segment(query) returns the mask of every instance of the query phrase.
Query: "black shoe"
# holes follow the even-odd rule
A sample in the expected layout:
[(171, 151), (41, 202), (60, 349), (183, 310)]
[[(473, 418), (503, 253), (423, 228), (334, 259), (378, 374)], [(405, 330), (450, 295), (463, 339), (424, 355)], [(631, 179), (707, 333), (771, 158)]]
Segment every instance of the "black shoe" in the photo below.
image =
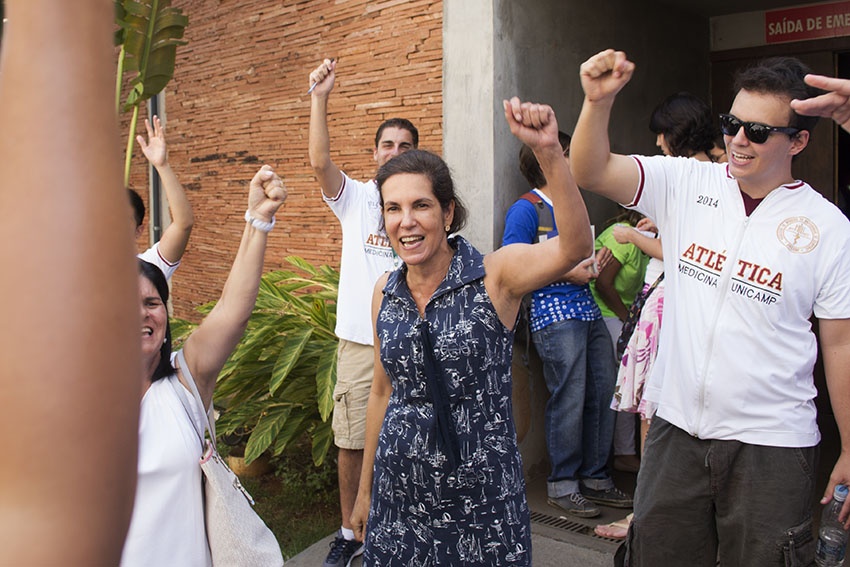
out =
[(353, 558), (363, 553), (363, 543), (356, 540), (346, 540), (342, 535), (341, 531), (338, 531), (336, 538), (330, 544), (330, 549), (322, 567), (349, 567)]
[(595, 490), (581, 485), (581, 492), (585, 498), (595, 503), (616, 508), (632, 508), (634, 499), (615, 487), (601, 490)]
[(576, 492), (558, 498), (552, 497), (548, 497), (548, 503), (553, 506), (571, 515), (584, 518), (590, 518), (600, 515), (600, 510), (590, 502), (580, 493)]

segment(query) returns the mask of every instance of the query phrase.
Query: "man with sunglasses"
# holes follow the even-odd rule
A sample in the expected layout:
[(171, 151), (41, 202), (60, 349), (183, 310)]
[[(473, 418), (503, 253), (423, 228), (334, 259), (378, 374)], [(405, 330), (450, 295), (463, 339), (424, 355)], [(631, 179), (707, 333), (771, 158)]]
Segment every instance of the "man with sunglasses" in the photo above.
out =
[[(630, 565), (716, 565), (763, 565), (810, 564), (814, 554), (811, 514), (818, 442), (813, 371), (818, 346), (809, 321), (813, 313), (820, 319), (820, 344), (835, 416), (844, 444), (850, 444), (850, 284), (845, 276), (850, 272), (850, 224), (841, 212), (807, 184), (792, 177), (791, 160), (805, 148), (817, 118), (801, 116), (791, 111), (791, 99), (807, 99), (819, 93), (802, 80), (808, 70), (794, 58), (768, 59), (738, 74), (733, 107), (720, 118), (729, 164), (715, 164), (680, 158), (612, 155), (607, 130), (614, 98), (630, 79), (635, 67), (622, 52), (606, 49), (580, 66), (585, 99), (571, 147), (571, 165), (577, 184), (651, 216), (662, 230), (668, 297), (665, 301), (665, 325), (653, 374), (644, 395), (659, 405), (649, 432), (635, 496), (635, 517), (625, 546)], [(846, 449), (835, 464), (826, 492), (831, 495), (835, 483), (850, 484), (850, 451)], [(849, 505), (840, 516), (847, 521)]]

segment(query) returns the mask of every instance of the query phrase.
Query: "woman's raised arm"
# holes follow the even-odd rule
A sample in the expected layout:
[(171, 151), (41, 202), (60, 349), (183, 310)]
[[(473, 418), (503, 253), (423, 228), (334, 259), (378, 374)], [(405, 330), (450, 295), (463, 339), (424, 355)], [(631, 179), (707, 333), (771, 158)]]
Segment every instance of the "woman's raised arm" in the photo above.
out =
[(243, 334), (254, 307), (258, 292), (268, 235), (274, 222), (274, 215), (286, 199), (287, 193), (283, 182), (268, 165), (264, 165), (251, 180), (245, 226), (238, 251), (220, 298), (213, 309), (187, 340), (184, 350), (185, 357), (206, 407), (211, 403), (215, 383), (221, 369)]
[(547, 186), (553, 202), (554, 214), (559, 236), (536, 244), (513, 244), (503, 247), (488, 255), (485, 260), (487, 275), (485, 283), (502, 322), (508, 326), (513, 325), (521, 298), (527, 293), (559, 279), (582, 260), (591, 256), (593, 248), (589, 219), (584, 202), (573, 179), (558, 138), (558, 126), (554, 111), (548, 105), (524, 102), (515, 97), (504, 102), (505, 118), (513, 134), (532, 149), (547, 181)]

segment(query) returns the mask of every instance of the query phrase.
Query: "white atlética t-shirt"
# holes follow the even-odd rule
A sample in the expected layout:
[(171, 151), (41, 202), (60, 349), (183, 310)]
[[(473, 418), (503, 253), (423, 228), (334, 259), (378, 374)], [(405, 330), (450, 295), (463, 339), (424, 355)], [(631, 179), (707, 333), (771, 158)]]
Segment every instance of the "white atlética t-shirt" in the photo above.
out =
[(823, 319), (850, 319), (850, 223), (840, 210), (801, 180), (778, 187), (768, 194), (747, 217), (739, 188), (726, 166), (684, 158), (635, 156), (642, 177), (634, 199), (634, 207), (655, 220), (662, 236), (666, 292), (658, 357), (645, 396), (659, 405), (658, 415), (688, 433), (704, 439), (737, 440), (747, 443), (779, 447), (809, 447), (821, 440), (817, 426), (813, 372), (818, 346), (809, 320), (812, 314)]
[(157, 266), (164, 273), (166, 280), (170, 280), (173, 274), (180, 265), (180, 260), (174, 263), (170, 263), (162, 257), (159, 251), (159, 241), (142, 253), (137, 255), (137, 257)]
[(337, 306), (337, 322), (335, 332), (339, 338), (365, 345), (373, 345), (373, 335), (371, 313), (371, 300), (374, 286), (379, 276), (393, 268), (393, 252), (388, 238), (382, 227), (382, 222), (379, 193), (374, 180), (367, 183), (356, 181), (343, 174), (342, 186), (338, 196), (333, 199), (322, 197), (340, 221), (343, 239), (341, 259), (339, 292)]

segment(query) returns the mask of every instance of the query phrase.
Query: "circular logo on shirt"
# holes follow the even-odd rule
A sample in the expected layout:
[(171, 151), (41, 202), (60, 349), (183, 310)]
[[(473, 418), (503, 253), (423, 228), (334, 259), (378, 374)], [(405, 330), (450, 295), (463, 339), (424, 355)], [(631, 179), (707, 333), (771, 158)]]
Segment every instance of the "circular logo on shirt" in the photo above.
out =
[(820, 237), (818, 228), (812, 221), (805, 217), (791, 217), (781, 222), (777, 230), (777, 236), (780, 242), (790, 251), (794, 253), (802, 254), (810, 252), (817, 246)]

